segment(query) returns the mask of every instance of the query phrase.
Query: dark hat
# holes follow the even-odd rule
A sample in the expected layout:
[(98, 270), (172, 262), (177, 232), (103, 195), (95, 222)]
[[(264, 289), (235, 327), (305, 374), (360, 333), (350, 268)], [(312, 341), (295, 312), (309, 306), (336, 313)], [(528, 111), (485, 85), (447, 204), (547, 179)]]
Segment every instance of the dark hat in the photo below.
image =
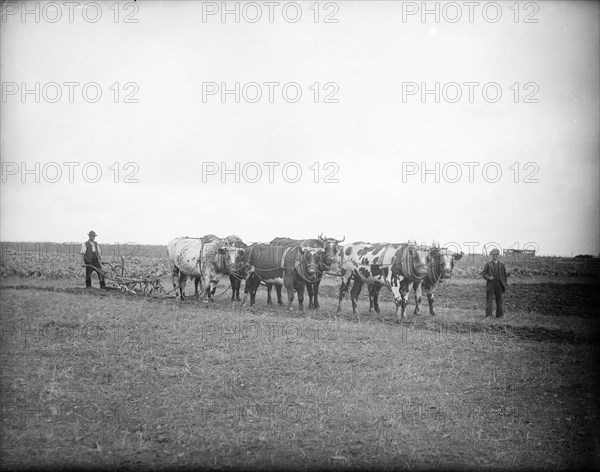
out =
[(88, 235), (89, 236), (97, 236), (97, 235), (93, 230), (89, 232)]
[(490, 251), (490, 255), (498, 254), (499, 256), (500, 252), (497, 248), (495, 248)]

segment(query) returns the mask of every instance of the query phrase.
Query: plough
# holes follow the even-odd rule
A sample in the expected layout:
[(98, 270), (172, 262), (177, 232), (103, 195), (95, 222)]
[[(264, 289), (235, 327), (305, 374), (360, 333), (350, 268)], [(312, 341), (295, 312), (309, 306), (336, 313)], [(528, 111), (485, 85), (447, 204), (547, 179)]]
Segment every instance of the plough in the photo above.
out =
[(121, 263), (114, 265), (109, 262), (102, 262), (102, 265), (110, 267), (110, 272), (104, 269), (100, 269), (90, 264), (83, 264), (83, 267), (90, 267), (100, 275), (102, 275), (107, 282), (111, 282), (124, 293), (131, 294), (143, 293), (145, 295), (151, 295), (156, 296), (161, 294), (168, 295), (168, 294), (159, 280), (165, 275), (164, 273), (157, 276), (145, 276), (129, 277), (123, 257), (121, 257)]

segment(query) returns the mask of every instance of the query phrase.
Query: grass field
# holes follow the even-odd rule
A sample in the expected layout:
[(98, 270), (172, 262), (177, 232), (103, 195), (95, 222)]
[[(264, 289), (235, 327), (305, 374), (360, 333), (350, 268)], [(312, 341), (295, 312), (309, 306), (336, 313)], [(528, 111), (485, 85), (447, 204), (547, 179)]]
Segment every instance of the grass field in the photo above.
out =
[[(49, 261), (15, 253), (16, 259), (4, 259), (0, 295), (2, 334), (2, 448), (2, 469), (81, 467), (260, 469), (535, 469), (566, 470), (600, 466), (598, 304), (600, 278), (591, 266), (566, 265), (554, 276), (548, 264), (518, 262), (525, 271), (512, 277), (506, 297), (507, 313), (504, 318), (483, 320), (483, 280), (475, 278), (480, 260), (459, 262), (460, 275), (436, 294), (437, 318), (426, 313), (414, 317), (410, 301), (407, 321), (398, 324), (389, 295), (381, 292), (382, 315), (369, 315), (366, 291), (361, 296), (358, 315), (354, 315), (348, 298), (340, 315), (336, 315), (338, 279), (324, 279), (320, 312), (267, 307), (263, 288), (253, 308), (230, 304), (224, 278), (215, 303), (206, 308), (200, 301), (127, 295), (115, 290), (85, 289), (78, 259), (69, 264), (59, 257)], [(142, 260), (137, 272), (161, 272), (164, 260)], [(39, 266), (47, 273), (18, 277), (7, 268)]]

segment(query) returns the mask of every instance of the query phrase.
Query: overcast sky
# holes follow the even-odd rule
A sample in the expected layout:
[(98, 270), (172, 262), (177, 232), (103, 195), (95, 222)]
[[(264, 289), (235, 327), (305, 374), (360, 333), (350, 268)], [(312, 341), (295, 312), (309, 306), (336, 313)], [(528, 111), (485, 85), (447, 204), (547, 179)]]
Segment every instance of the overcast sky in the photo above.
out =
[(390, 242), (406, 241), (456, 243), (465, 251), (495, 242), (504, 248), (536, 248), (540, 254), (565, 255), (600, 252), (599, 91), (599, 6), (592, 2), (482, 2), (471, 10), (463, 3), (428, 2), (425, 17), (422, 2), (363, 1), (319, 2), (167, 2), (145, 1), (70, 5), (42, 2), (4, 3), (1, 28), (2, 109), (1, 114), (1, 241), (84, 241), (89, 230), (96, 230), (99, 243), (165, 244), (176, 236), (239, 235), (245, 242), (270, 241), (274, 236), (315, 237), (320, 233), (351, 241)]

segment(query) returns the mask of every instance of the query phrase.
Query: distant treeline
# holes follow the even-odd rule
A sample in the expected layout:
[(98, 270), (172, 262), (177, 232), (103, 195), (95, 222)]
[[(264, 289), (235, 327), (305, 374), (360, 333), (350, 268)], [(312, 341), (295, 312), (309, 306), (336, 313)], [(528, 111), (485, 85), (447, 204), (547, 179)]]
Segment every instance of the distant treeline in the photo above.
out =
[[(19, 253), (36, 253), (42, 255), (69, 254), (74, 256), (80, 254), (82, 242), (67, 242), (63, 243), (49, 242), (0, 242), (0, 250), (2, 254)], [(102, 257), (142, 257), (167, 258), (167, 245), (153, 245), (130, 243), (111, 243), (101, 242)], [(598, 262), (598, 257), (580, 254), (574, 257), (533, 255), (520, 253), (515, 253), (509, 255), (501, 256), (502, 260), (507, 263), (523, 263), (542, 264), (551, 262), (555, 264), (566, 263), (570, 261), (589, 262)], [(468, 263), (483, 264), (490, 258), (483, 254), (464, 255), (463, 264)]]

